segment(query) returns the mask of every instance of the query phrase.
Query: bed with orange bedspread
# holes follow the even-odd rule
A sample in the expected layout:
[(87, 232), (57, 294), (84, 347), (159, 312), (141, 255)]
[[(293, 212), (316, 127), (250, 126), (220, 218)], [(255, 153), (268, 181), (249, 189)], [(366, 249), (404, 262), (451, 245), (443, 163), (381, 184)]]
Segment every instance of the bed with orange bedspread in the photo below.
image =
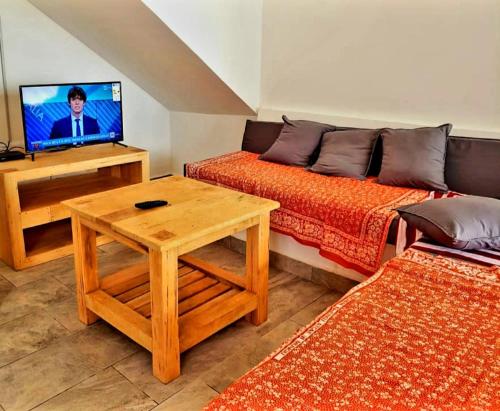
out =
[(399, 206), (423, 201), (431, 194), (427, 191), (398, 187), (393, 187), (377, 184), (373, 178), (362, 181), (346, 178), (324, 176), (310, 172), (302, 168), (283, 165), (257, 160), (258, 154), (241, 151), (187, 165), (185, 174), (189, 177), (255, 195), (279, 201), (282, 206), (271, 213), (271, 229), (280, 233), (292, 236), (299, 242), (318, 248), (321, 255), (347, 267), (366, 275), (372, 275), (380, 266), (391, 222), (398, 214), (393, 210)]
[(382, 410), (405, 409), (439, 410), (443, 409), (482, 410), (500, 410), (499, 306), (500, 298), (500, 252), (463, 253), (418, 242), (399, 256), (390, 260), (371, 278), (353, 289), (335, 304), (326, 310), (255, 368), (231, 385), (208, 405), (207, 410), (302, 410), (373, 409)]

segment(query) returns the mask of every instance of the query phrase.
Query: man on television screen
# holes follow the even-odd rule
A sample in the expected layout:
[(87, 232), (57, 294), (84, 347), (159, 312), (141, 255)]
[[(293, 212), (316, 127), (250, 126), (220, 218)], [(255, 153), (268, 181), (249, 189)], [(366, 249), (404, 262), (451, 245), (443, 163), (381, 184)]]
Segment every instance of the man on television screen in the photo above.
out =
[(70, 115), (55, 121), (52, 127), (50, 135), (50, 139), (53, 139), (65, 137), (77, 137), (85, 135), (100, 134), (100, 129), (96, 119), (86, 115), (83, 112), (87, 97), (85, 92), (81, 87), (73, 86), (69, 91), (67, 97), (69, 107), (71, 111)]

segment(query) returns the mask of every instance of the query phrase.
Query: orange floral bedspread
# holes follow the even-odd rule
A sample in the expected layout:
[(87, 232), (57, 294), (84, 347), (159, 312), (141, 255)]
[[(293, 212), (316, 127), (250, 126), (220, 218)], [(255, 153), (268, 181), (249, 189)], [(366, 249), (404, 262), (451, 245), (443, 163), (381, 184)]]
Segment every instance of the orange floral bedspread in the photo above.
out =
[(378, 410), (409, 409), (432, 410), (452, 409), (471, 410), (500, 410), (500, 368), (499, 351), (500, 309), (500, 267), (487, 267), (447, 257), (437, 256), (411, 248), (401, 255), (387, 262), (376, 275), (353, 289), (337, 303), (325, 311), (259, 365), (231, 385), (208, 405), (207, 410), (331, 410), (348, 409), (357, 410), (374, 409)]
[(372, 179), (362, 181), (346, 178), (324, 176), (307, 171), (300, 167), (293, 167), (257, 160), (257, 154), (242, 151), (187, 165), (186, 172), (189, 177), (263, 197), (279, 201), (282, 206), (271, 214), (271, 228), (275, 231), (292, 236), (301, 243), (319, 248), (320, 254), (348, 268), (352, 268), (366, 275), (371, 275), (379, 268), (391, 222), (397, 214), (394, 210), (396, 207), (425, 200), (430, 194), (426, 191), (380, 185)]

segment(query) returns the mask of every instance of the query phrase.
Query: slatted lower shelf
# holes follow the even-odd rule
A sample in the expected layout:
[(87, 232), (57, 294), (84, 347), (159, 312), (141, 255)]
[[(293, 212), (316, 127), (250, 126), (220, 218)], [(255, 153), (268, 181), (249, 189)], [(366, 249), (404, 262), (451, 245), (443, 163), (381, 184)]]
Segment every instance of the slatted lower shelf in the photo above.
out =
[[(184, 351), (231, 323), (257, 308), (257, 298), (255, 294), (245, 290), (241, 287), (218, 277), (207, 269), (210, 265), (204, 264), (203, 271), (184, 262), (180, 262), (178, 266), (178, 313), (180, 350)], [(88, 308), (148, 349), (150, 349), (151, 327), (151, 300), (148, 262), (132, 266), (105, 277), (101, 281), (101, 289), (86, 296), (88, 304)], [(138, 326), (141, 330), (140, 341), (130, 334), (128, 330)], [(127, 315), (135, 324), (127, 324)], [(144, 332), (148, 333), (149, 326), (149, 336), (143, 337)], [(108, 309), (112, 304), (114, 311)]]

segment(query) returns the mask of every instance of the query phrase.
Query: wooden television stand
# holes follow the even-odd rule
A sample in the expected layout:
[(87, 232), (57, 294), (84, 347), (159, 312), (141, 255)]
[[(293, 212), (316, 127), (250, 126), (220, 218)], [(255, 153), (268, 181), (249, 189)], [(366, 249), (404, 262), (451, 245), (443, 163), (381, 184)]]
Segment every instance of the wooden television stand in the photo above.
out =
[[(12, 268), (19, 270), (65, 256), (73, 253), (70, 212), (60, 203), (65, 200), (133, 184), (149, 181), (149, 155), (147, 151), (132, 147), (124, 147), (110, 143), (77, 148), (59, 152), (37, 154), (35, 161), (29, 159), (0, 163), (0, 259)], [(112, 240), (102, 235), (98, 240), (98, 244), (103, 244)]]

